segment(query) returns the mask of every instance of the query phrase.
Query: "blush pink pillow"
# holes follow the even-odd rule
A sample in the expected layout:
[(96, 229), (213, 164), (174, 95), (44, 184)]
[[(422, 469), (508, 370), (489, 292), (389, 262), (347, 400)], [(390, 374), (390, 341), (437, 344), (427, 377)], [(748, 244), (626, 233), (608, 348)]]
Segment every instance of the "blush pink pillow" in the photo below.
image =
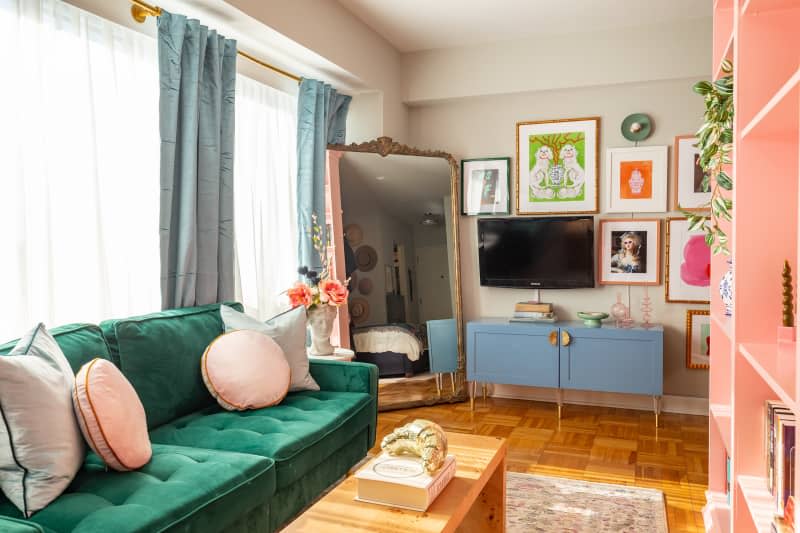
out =
[(75, 377), (75, 386), (73, 396), (74, 407), (81, 431), (91, 448), (112, 470), (125, 471), (138, 469), (148, 463), (152, 454), (151, 446), (148, 434), (144, 408), (135, 390), (117, 367), (112, 363), (104, 359), (96, 358), (83, 366)]
[(244, 410), (261, 408), (277, 404), (287, 395), (290, 382), (290, 369), (282, 349), (274, 340), (262, 333), (250, 330), (239, 330), (220, 335), (206, 349), (201, 360), (202, 376), (209, 391), (223, 408), (229, 410)]

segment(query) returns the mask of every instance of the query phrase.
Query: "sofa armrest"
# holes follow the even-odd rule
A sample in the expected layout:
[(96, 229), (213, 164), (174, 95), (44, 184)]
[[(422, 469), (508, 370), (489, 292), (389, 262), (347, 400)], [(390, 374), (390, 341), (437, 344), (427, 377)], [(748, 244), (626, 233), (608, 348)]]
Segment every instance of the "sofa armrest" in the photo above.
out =
[(310, 358), (310, 373), (322, 390), (340, 392), (358, 392), (369, 393), (377, 398), (378, 371), (376, 366), (368, 363), (336, 361), (331, 361), (314, 358)]
[(377, 425), (378, 393), (378, 367), (372, 364), (356, 362), (330, 361), (313, 358), (310, 361), (310, 373), (323, 391), (346, 392), (359, 392), (371, 394), (374, 413), (373, 422), (369, 429), (369, 448), (375, 444)]
[(8, 517), (4, 516), (0, 516), (0, 530), (4, 533), (44, 533), (44, 529), (39, 524), (32, 522)]

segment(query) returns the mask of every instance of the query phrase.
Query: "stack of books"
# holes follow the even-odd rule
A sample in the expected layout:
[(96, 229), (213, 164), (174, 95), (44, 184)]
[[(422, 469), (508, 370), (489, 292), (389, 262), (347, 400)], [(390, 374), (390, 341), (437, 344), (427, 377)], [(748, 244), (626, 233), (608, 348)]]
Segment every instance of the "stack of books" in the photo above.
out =
[(520, 302), (515, 305), (515, 311), (511, 321), (514, 322), (554, 322), (558, 320), (553, 311), (553, 307), (551, 303), (542, 303), (530, 301)]
[(775, 519), (773, 523), (773, 531), (792, 531), (794, 527), (794, 499), (795, 431), (796, 423), (794, 413), (784, 404), (774, 401), (767, 401), (765, 412), (765, 446), (766, 476), (768, 488), (775, 499)]
[(357, 493), (356, 500), (419, 511), (425, 511), (454, 477), (456, 469), (455, 455), (448, 455), (440, 469), (431, 475), (426, 472), (421, 459), (414, 456), (393, 456), (385, 452), (371, 461), (355, 474), (357, 482)]

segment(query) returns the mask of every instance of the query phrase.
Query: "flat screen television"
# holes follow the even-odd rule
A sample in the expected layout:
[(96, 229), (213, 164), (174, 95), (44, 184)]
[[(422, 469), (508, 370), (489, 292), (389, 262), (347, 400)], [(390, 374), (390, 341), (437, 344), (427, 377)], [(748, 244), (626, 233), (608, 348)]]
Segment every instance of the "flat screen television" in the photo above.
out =
[(574, 217), (530, 218), (487, 218), (478, 220), (480, 282), (481, 286), (526, 288), (594, 288), (594, 222), (591, 216)]

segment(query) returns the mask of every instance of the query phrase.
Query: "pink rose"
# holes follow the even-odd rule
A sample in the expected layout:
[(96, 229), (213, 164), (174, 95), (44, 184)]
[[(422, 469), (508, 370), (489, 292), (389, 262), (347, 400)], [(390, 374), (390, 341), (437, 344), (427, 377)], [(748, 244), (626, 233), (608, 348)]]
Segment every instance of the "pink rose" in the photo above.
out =
[(348, 295), (348, 290), (342, 283), (334, 279), (321, 280), (319, 284), (319, 288), (320, 302), (335, 306), (339, 306), (346, 302)]
[(297, 282), (293, 287), (287, 290), (287, 294), (290, 300), (292, 307), (304, 306), (307, 307), (312, 303), (312, 292), (309, 286), (301, 282)]

